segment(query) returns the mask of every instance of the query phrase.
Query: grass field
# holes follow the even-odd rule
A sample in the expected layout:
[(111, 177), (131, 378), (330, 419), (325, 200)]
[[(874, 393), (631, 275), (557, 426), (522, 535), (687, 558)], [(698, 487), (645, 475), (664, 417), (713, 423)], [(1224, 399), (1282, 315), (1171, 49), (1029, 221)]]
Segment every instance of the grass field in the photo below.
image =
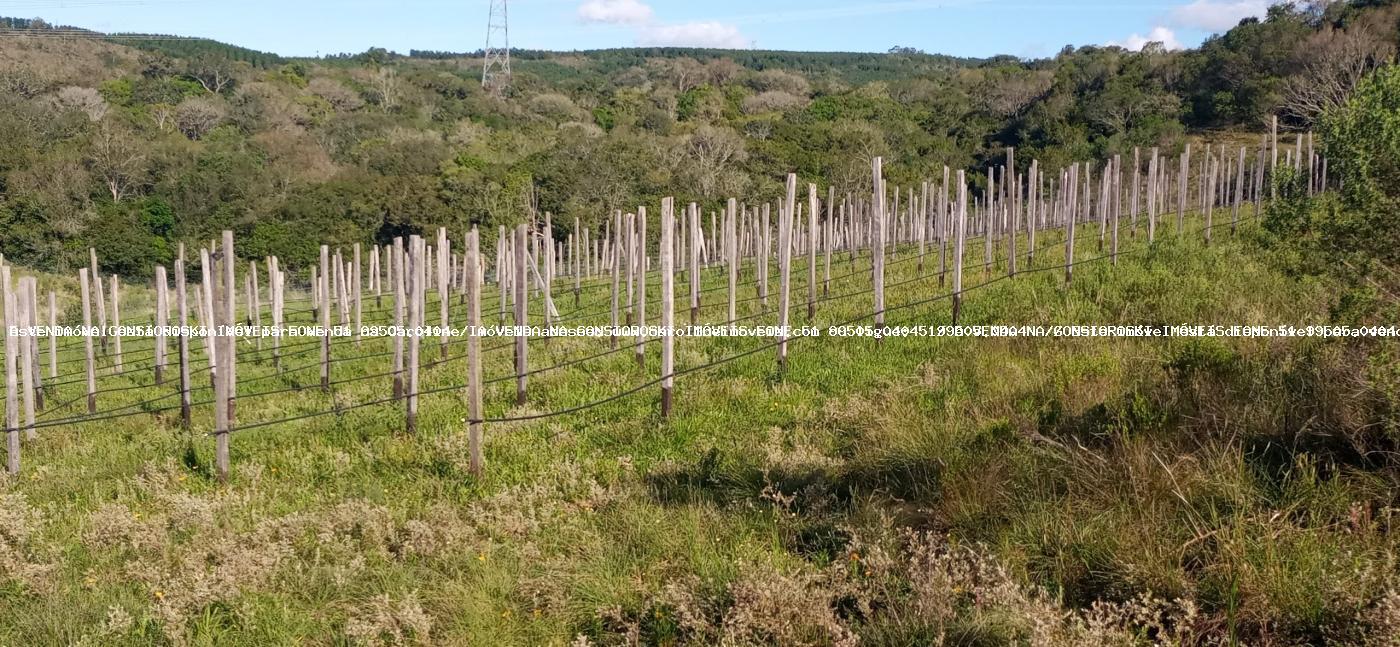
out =
[[(181, 430), (177, 411), (46, 428), (24, 448), (21, 477), (0, 482), (0, 644), (877, 644), (1053, 644), (1382, 642), (1400, 628), (1390, 516), (1393, 484), (1356, 449), (1376, 423), (1358, 378), (1367, 361), (1343, 344), (1313, 339), (847, 339), (794, 340), (784, 375), (769, 349), (678, 378), (673, 419), (658, 416), (659, 387), (568, 416), (486, 425), (486, 476), (468, 475), (463, 397), (455, 390), (423, 397), (418, 434), (404, 435), (401, 406), (373, 406), (233, 434), (231, 483), (213, 482), (210, 407), (197, 408), (194, 429)], [(1212, 247), (1165, 229), (1156, 247), (1124, 234), (1122, 258), (1082, 263), (1065, 290), (1057, 234), (1043, 234), (1033, 272), (968, 292), (962, 318), (968, 324), (1305, 324), (1327, 322), (1333, 287), (1271, 270), (1247, 224), (1236, 237), (1217, 227)], [(270, 363), (254, 363), (251, 341), (240, 347), (238, 419), (243, 425), (385, 398), (389, 389), (388, 366), (384, 342), (337, 342), (332, 395), (317, 389), (317, 369), (277, 376)], [(559, 410), (601, 399), (656, 377), (658, 346), (649, 343), (645, 369), (626, 351), (531, 376), (529, 405), (513, 407), (514, 381), (497, 380), (485, 392), (489, 417), (511, 417)], [(920, 278), (907, 250), (888, 267), (890, 325), (948, 323), (949, 300), (899, 307), (941, 295), (933, 255)], [(830, 298), (819, 305), (814, 323), (826, 326), (870, 311), (868, 260), (836, 256)], [(767, 339), (681, 340), (676, 363), (682, 371), (766, 344)], [(583, 358), (608, 350), (604, 339), (532, 340), (532, 368)], [(98, 409), (110, 411), (174, 392), (170, 385), (102, 394)], [(424, 371), (425, 391), (464, 382), (466, 361), (457, 359)], [(1005, 274), (1002, 265), (984, 275), (979, 244), (968, 244), (967, 287)], [(581, 323), (606, 323), (605, 288), (588, 288), (579, 311), (600, 313)], [(805, 324), (805, 264), (794, 260), (794, 325)], [(486, 379), (510, 376), (510, 349), (489, 352)], [(724, 318), (724, 291), (706, 292), (704, 321)], [(101, 379), (101, 387), (150, 383), (149, 370)], [(1095, 232), (1081, 231), (1079, 259), (1096, 257)], [(57, 387), (52, 404), (83, 396), (79, 382)], [(286, 368), (316, 363), (310, 346), (283, 361)], [(424, 342), (424, 360), (438, 358), (436, 340)], [(740, 304), (740, 317), (760, 312), (750, 299)], [(81, 402), (49, 418), (81, 414)], [(305, 390), (252, 397), (301, 384)], [(567, 316), (572, 295), (555, 298)], [(146, 296), (132, 289), (132, 313)], [(482, 314), (495, 321), (494, 296)]]

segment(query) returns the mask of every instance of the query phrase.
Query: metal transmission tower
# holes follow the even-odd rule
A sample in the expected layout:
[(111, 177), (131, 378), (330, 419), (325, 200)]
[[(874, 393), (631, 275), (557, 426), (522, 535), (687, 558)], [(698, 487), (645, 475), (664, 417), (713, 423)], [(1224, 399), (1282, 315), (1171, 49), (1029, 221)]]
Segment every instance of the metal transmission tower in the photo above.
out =
[(492, 93), (503, 93), (510, 84), (512, 76), (510, 62), (510, 54), (507, 13), (507, 0), (491, 0), (483, 67), (482, 82), (483, 87)]

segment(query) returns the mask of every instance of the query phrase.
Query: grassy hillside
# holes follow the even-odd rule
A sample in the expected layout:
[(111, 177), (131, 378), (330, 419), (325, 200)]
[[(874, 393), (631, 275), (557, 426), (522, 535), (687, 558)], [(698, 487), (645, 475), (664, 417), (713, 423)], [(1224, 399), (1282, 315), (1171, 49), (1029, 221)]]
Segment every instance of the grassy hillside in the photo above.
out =
[[(459, 390), (425, 397), (419, 435), (404, 435), (399, 407), (375, 406), (234, 434), (233, 483), (223, 488), (211, 481), (208, 407), (199, 408), (194, 430), (180, 431), (177, 412), (46, 429), (25, 449), (26, 475), (0, 492), (5, 583), (0, 642), (19, 644), (585, 643), (929, 644), (1200, 642), (1234, 637), (1251, 643), (1382, 640), (1396, 620), (1389, 482), (1363, 449), (1374, 412), (1356, 377), (1362, 359), (1334, 341), (1255, 339), (848, 339), (794, 341), (788, 372), (779, 376), (770, 350), (679, 378), (676, 417), (660, 420), (654, 390), (569, 416), (487, 426), (487, 477), (468, 476)], [(1219, 229), (1213, 247), (1169, 235), (1149, 252), (1141, 236), (1129, 239), (1116, 269), (1084, 243), (1073, 286), (1063, 289), (1060, 241), (1043, 239), (1034, 272), (1001, 281), (1004, 259), (986, 278), (970, 253), (969, 287), (964, 323), (1315, 323), (1327, 321), (1328, 283), (1282, 275), (1266, 259), (1251, 223), (1234, 239)], [(385, 347), (383, 340), (337, 343), (333, 394), (318, 391), (314, 370), (278, 376), (247, 342), (240, 352), (240, 424), (375, 400), (388, 392), (387, 357), (353, 360)], [(488, 416), (524, 416), (593, 401), (655, 377), (655, 344), (642, 370), (625, 351), (531, 377), (529, 405), (515, 409), (510, 379), (487, 388)], [(889, 265), (891, 325), (948, 323), (947, 300), (901, 308), (946, 293), (907, 249)], [(830, 299), (820, 303), (815, 321), (825, 326), (869, 311), (867, 260), (837, 257)], [(759, 346), (761, 340), (687, 339), (679, 343), (678, 368), (687, 369)], [(532, 341), (532, 367), (580, 359), (606, 350), (606, 339)], [(449, 363), (425, 370), (425, 390), (460, 383), (465, 369), (458, 344)], [(116, 411), (174, 387), (103, 393), (100, 409)], [(488, 352), (487, 379), (510, 375), (508, 349)], [(586, 287), (578, 312), (597, 312), (606, 290)], [(723, 289), (706, 293), (707, 321), (723, 315)], [(739, 314), (768, 321), (747, 287)], [(82, 395), (76, 384), (60, 387), (55, 403)], [(316, 362), (312, 353), (283, 359), (287, 368)], [(131, 371), (124, 382), (149, 385), (150, 371)], [(301, 384), (302, 392), (264, 397), (255, 394)], [(606, 309), (580, 321), (605, 322)], [(793, 294), (806, 294), (798, 271)]]

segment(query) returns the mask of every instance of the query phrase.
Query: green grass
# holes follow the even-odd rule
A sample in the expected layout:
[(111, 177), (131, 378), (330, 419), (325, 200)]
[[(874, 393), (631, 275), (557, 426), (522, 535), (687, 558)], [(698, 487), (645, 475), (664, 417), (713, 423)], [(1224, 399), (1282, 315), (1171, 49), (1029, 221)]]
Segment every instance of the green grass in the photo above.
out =
[[(784, 375), (770, 349), (678, 379), (674, 417), (658, 417), (659, 388), (572, 415), (486, 426), (486, 477), (469, 476), (460, 392), (423, 397), (418, 435), (404, 435), (401, 406), (369, 407), (233, 434), (231, 484), (213, 482), (210, 407), (199, 407), (192, 430), (179, 429), (178, 412), (46, 429), (23, 449), (24, 472), (1, 490), (0, 575), (0, 644), (258, 644), (376, 642), (567, 644), (582, 634), (594, 641), (836, 643), (848, 631), (873, 644), (996, 643), (1027, 640), (1039, 620), (1062, 626), (1055, 643), (1094, 641), (1086, 614), (1054, 615), (1102, 601), (1112, 604), (1114, 636), (1169, 641), (1174, 635), (1285, 641), (1357, 640), (1394, 578), (1388, 525), (1392, 478), (1337, 439), (1370, 423), (1340, 380), (1353, 361), (1333, 343), (1302, 339), (822, 339), (793, 341)], [(1030, 273), (967, 293), (963, 322), (1017, 324), (1140, 323), (1305, 324), (1326, 321), (1330, 287), (1274, 272), (1250, 239), (1250, 225), (1235, 239), (1221, 226), (1210, 249), (1165, 232), (1154, 248), (1079, 266), (1068, 290), (1061, 269)], [(490, 417), (546, 412), (594, 401), (656, 377), (658, 345), (648, 344), (645, 369), (626, 352), (531, 377), (529, 405), (514, 408), (512, 380), (487, 387)], [(315, 370), (278, 378), (269, 363), (239, 363), (241, 395), (301, 384), (301, 391), (238, 402), (240, 424), (277, 419), (386, 397), (389, 378), (350, 382), (322, 394)], [(919, 278), (903, 250), (887, 272), (891, 308), (942, 294), (933, 268)], [(718, 360), (767, 342), (759, 339), (685, 339), (677, 347), (678, 369)], [(606, 339), (531, 341), (531, 366), (544, 366), (605, 351)], [(820, 303), (815, 322), (824, 326), (869, 312), (869, 294)], [(948, 323), (949, 301), (890, 311), (891, 325)], [(466, 362), (458, 359), (423, 372), (425, 391), (463, 382)], [(389, 357), (337, 362), (333, 380), (386, 371)], [(1141, 595), (1194, 604), (1194, 615), (1175, 608), (1154, 630)], [(145, 388), (101, 395), (99, 409), (112, 410), (157, 394)], [(793, 324), (805, 324), (805, 264), (795, 260)], [(385, 349), (386, 341), (336, 342), (341, 359)], [(488, 354), (487, 379), (509, 375), (509, 349)], [(864, 290), (869, 280), (861, 272), (832, 286), (833, 295)], [(705, 321), (722, 319), (724, 292), (707, 292)], [(101, 387), (150, 382), (148, 372), (102, 378)], [(1094, 232), (1081, 232), (1079, 258), (1096, 256)], [(1061, 247), (1040, 252), (1037, 269), (1063, 260)], [(80, 383), (58, 388), (52, 403), (83, 395)], [(869, 267), (839, 255), (834, 276)], [(583, 310), (597, 310), (606, 290), (585, 291)], [(1143, 250), (1145, 240), (1124, 235), (1124, 249)], [(981, 268), (966, 271), (965, 286), (983, 282)], [(437, 358), (436, 340), (424, 343), (424, 359)], [(493, 297), (482, 308), (489, 324), (496, 313)], [(977, 563), (976, 578), (952, 565)], [(286, 365), (315, 362), (314, 351)]]

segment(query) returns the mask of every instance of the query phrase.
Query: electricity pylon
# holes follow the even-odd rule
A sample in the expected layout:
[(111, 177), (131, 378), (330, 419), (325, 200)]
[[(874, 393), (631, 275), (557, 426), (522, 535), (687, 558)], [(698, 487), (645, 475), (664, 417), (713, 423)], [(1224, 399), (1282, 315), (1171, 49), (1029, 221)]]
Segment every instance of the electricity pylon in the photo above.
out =
[(482, 84), (487, 91), (498, 94), (504, 93), (509, 86), (512, 78), (510, 59), (508, 24), (507, 0), (491, 0), (483, 67)]

